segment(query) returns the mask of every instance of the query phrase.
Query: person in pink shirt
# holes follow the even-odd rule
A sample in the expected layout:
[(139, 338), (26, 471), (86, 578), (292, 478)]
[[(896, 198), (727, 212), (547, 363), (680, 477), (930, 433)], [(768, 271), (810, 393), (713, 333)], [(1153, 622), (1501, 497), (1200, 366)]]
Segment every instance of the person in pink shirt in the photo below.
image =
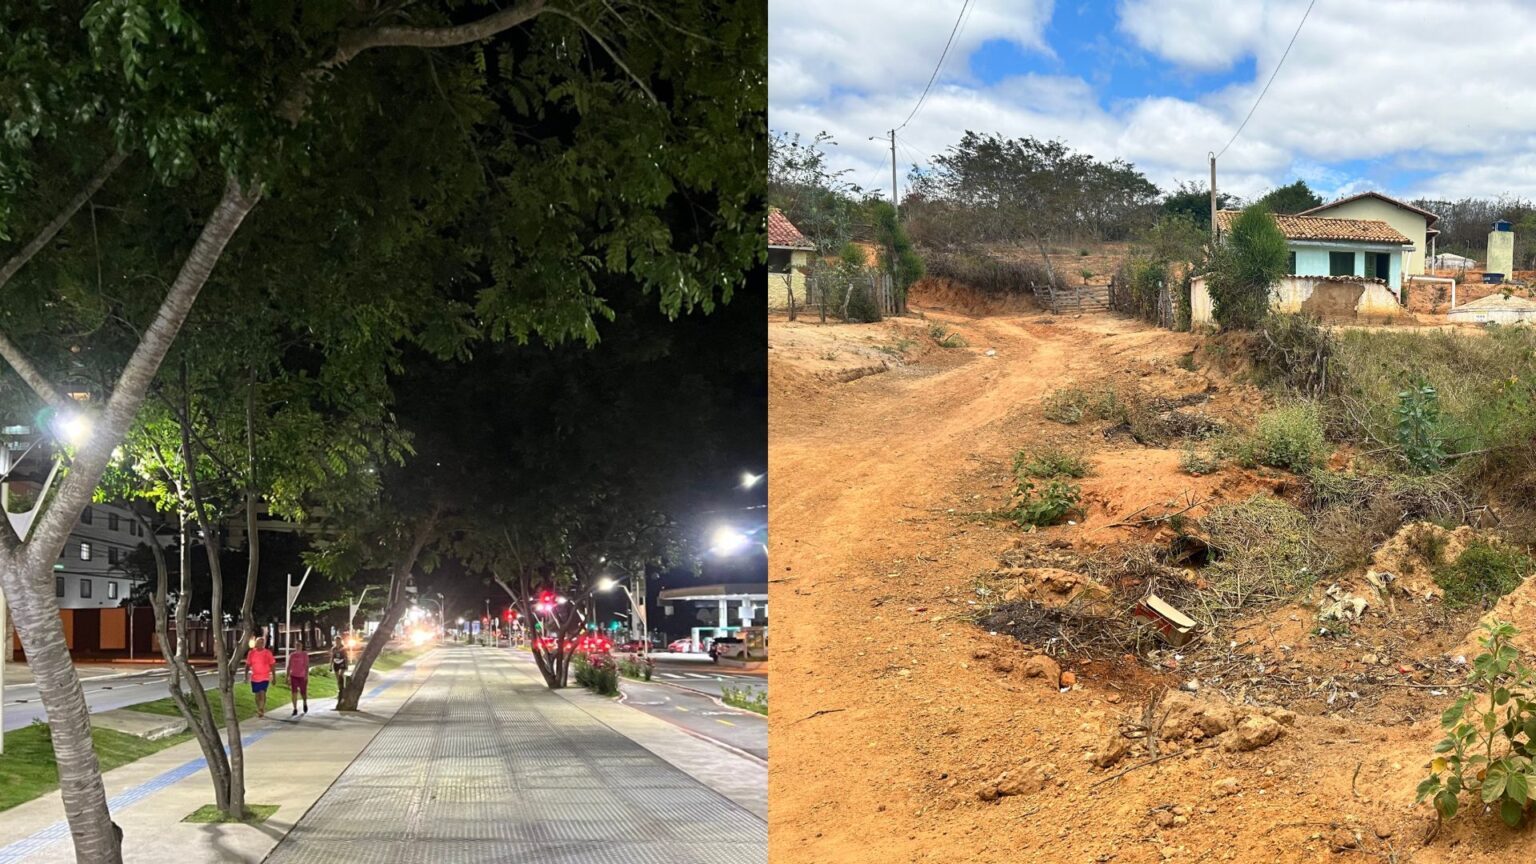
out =
[(289, 658), (287, 671), (293, 706), (292, 716), (299, 714), (299, 698), (303, 699), (303, 712), (307, 715), (307, 681), (309, 674), (309, 657), (302, 638), (295, 636), (294, 646)]
[(275, 665), (275, 658), (271, 651), (267, 649), (264, 638), (257, 638), (254, 646), (247, 656), (247, 675), (256, 704), (259, 717), (264, 717), (268, 690)]

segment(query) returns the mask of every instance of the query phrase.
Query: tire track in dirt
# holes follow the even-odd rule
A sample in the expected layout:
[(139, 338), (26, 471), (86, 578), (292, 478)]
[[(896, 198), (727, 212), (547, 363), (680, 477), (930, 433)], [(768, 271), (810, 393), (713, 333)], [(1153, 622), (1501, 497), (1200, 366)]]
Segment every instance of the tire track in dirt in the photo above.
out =
[[(1051, 390), (1104, 371), (1106, 364), (1170, 334), (1108, 316), (1053, 323), (1020, 316), (975, 318), (931, 312), (926, 316), (958, 331), (970, 346), (967, 357), (897, 370), (829, 388), (818, 398), (770, 399), (770, 595), (775, 606), (774, 757), (770, 775), (772, 860), (790, 861), (987, 860), (973, 848), (962, 854), (925, 818), (921, 787), (931, 779), (930, 745), (954, 721), (936, 716), (975, 699), (1007, 697), (986, 684), (945, 674), (956, 654), (933, 644), (935, 627), (892, 624), (891, 617), (912, 618), (905, 610), (968, 586), (974, 575), (991, 567), (1009, 539), (1008, 529), (944, 513), (947, 508), (980, 510), (1001, 502), (959, 501), (962, 480), (979, 460), (1005, 458), (1040, 398)], [(914, 685), (924, 675), (919, 692), (898, 692), (885, 684), (895, 676)], [(962, 624), (948, 627), (961, 643), (978, 632)]]

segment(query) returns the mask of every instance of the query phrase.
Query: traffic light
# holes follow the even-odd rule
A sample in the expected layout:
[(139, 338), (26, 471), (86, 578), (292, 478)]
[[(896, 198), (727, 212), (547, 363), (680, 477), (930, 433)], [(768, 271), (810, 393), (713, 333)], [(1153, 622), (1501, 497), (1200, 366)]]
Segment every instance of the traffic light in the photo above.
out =
[(516, 612), (509, 606), (504, 613), (504, 619), (509, 625), (517, 617)]

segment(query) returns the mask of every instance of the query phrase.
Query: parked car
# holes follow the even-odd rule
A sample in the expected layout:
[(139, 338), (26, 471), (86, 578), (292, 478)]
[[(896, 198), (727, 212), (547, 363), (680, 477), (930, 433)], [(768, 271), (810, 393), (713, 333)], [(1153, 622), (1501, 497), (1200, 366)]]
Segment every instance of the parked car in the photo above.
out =
[(709, 653), (712, 660), (716, 662), (722, 657), (740, 659), (746, 659), (746, 642), (739, 637), (731, 636), (721, 636), (715, 638), (709, 647)]
[(639, 653), (651, 650), (647, 643), (641, 640), (630, 640), (618, 644), (614, 650), (623, 653)]
[(679, 639), (670, 643), (667, 650), (672, 653), (693, 653), (698, 650), (691, 639)]

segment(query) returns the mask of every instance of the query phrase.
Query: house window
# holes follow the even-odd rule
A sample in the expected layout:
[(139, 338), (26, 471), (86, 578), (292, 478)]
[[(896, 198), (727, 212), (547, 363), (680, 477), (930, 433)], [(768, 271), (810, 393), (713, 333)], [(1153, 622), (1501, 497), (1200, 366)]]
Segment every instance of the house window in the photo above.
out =
[(80, 597), (84, 599), (92, 597), (92, 580), (88, 578), (82, 578), (80, 584)]
[(114, 513), (113, 514), (109, 514), (108, 527), (110, 531), (119, 531), (119, 516)]
[(1296, 275), (1296, 253), (1293, 251), (1288, 253), (1288, 258), (1287, 273), (1291, 275)]
[(108, 590), (108, 599), (119, 599), (119, 586), (117, 582), (113, 581), (109, 581), (107, 586)]
[(109, 565), (117, 565), (119, 558), (119, 551), (117, 547), (109, 546), (108, 549), (108, 561)]
[(88, 525), (92, 524), (93, 518), (91, 507), (88, 507), (83, 510), (79, 521), (83, 524)]
[(80, 547), (80, 560), (85, 561), (91, 560), (92, 554), (91, 544), (88, 542), (81, 542)]
[(772, 273), (790, 273), (792, 264), (792, 252), (787, 249), (770, 249), (768, 251), (768, 270)]
[(62, 599), (65, 595), (65, 578), (61, 576), (55, 577), (55, 596)]
[(1329, 252), (1330, 276), (1351, 276), (1356, 275), (1355, 268), (1355, 252)]

